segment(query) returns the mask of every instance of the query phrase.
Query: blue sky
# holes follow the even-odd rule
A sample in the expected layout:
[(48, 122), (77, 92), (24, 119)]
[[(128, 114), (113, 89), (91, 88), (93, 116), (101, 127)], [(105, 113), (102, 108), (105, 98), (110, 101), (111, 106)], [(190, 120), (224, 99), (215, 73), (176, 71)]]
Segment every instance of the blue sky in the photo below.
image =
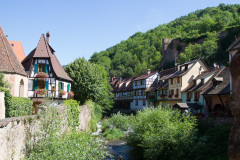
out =
[(99, 52), (115, 45), (122, 41), (127, 39), (136, 32), (145, 32), (162, 24), (167, 23), (181, 16), (186, 15), (191, 12), (208, 7), (212, 7), (217, 6), (221, 3), (230, 4), (235, 4), (239, 3), (239, 0), (170, 0), (166, 1), (158, 0), (67, 0), (69, 1), (63, 0), (12, 0), (1, 2), (1, 8), (0, 12), (1, 16), (1, 20), (0, 24), (2, 27), (9, 40), (21, 41), (23, 45), (26, 57), (37, 45), (42, 33), (50, 32), (50, 44), (54, 49), (57, 56), (61, 64), (64, 65), (74, 61), (77, 57), (85, 57), (85, 59), (89, 59), (94, 52)]

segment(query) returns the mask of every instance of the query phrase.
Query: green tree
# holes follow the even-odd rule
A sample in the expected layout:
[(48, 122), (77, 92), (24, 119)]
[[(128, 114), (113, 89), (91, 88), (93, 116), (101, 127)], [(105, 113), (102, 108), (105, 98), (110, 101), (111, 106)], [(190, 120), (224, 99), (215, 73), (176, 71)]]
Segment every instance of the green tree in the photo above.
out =
[(73, 62), (66, 66), (66, 71), (71, 78), (73, 79), (72, 88), (75, 94), (75, 98), (83, 104), (88, 100), (92, 100), (100, 105), (105, 109), (109, 109), (112, 107), (113, 99), (112, 101), (113, 94), (110, 92), (111, 88), (107, 81), (107, 73), (104, 67), (97, 65), (87, 61), (83, 58), (78, 58)]

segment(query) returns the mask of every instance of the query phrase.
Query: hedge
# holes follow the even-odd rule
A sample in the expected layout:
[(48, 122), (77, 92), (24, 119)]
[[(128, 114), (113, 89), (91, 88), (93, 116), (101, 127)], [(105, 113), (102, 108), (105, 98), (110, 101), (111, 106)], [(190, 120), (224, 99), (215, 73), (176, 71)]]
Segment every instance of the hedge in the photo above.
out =
[(12, 97), (12, 104), (10, 108), (9, 109), (9, 116), (12, 117), (17, 117), (21, 116), (30, 115), (32, 114), (33, 102), (27, 98), (23, 97)]

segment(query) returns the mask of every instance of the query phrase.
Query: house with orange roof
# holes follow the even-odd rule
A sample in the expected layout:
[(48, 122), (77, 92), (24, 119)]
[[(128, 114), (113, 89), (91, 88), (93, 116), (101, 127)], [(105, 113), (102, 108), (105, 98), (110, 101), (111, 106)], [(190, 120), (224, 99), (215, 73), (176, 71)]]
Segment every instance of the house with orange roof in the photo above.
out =
[(4, 75), (4, 77), (11, 85), (11, 89), (10, 89), (12, 96), (17, 97), (28, 97), (28, 76), (24, 69), (24, 68), (18, 59), (16, 55), (3, 30), (1, 26), (0, 27), (0, 73), (1, 71)]
[(37, 47), (31, 51), (28, 55), (22, 62), (22, 64), (24, 67), (29, 76), (28, 91), (28, 97), (29, 97), (34, 101), (35, 99), (39, 100), (39, 99), (47, 97), (61, 99), (65, 99), (69, 98), (70, 95), (71, 97), (71, 84), (73, 81), (67, 74), (61, 65), (56, 56), (54, 49), (49, 45), (49, 41), (50, 35), (48, 32), (46, 35), (42, 34), (38, 43)]
[(17, 57), (20, 62), (23, 62), (21, 61), (25, 58), (25, 54), (23, 49), (22, 42), (18, 41), (9, 40), (10, 45), (12, 46), (13, 50)]

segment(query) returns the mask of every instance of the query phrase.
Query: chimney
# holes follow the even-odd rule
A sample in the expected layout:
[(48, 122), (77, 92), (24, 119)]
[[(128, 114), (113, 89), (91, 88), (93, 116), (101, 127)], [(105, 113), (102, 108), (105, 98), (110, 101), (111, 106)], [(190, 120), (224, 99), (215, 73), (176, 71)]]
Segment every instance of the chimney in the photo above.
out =
[(46, 34), (48, 44), (49, 44), (50, 34), (48, 31)]
[(151, 72), (149, 68), (147, 71), (147, 74), (151, 74), (149, 73)]

